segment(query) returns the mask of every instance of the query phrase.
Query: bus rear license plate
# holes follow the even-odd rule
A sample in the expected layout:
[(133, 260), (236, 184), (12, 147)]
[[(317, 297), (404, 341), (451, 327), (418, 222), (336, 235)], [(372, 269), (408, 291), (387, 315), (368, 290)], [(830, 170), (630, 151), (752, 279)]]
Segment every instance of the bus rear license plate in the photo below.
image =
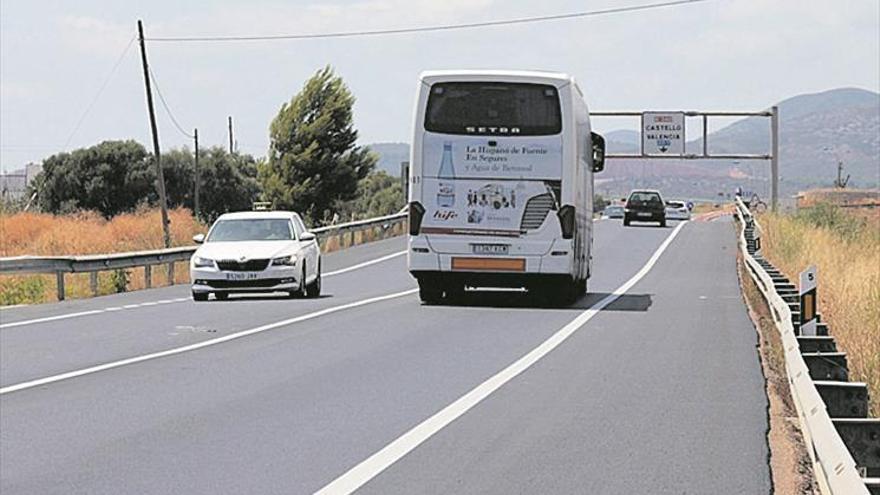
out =
[(524, 272), (526, 267), (526, 260), (523, 258), (476, 258), (452, 257), (452, 270), (471, 271), (493, 271), (516, 272)]
[(251, 272), (235, 272), (233, 273), (226, 273), (226, 280), (238, 281), (245, 280), (254, 280), (258, 278), (259, 274)]
[(489, 255), (509, 255), (509, 245), (491, 244), (472, 244), (472, 254)]

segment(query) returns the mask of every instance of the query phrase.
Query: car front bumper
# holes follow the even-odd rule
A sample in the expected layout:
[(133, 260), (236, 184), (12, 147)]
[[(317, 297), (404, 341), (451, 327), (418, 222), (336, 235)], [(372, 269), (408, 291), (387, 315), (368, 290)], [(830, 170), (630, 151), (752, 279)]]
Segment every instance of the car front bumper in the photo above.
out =
[[(296, 267), (283, 267), (271, 266), (261, 272), (244, 272), (224, 271), (209, 267), (201, 268), (191, 267), (190, 272), (192, 291), (198, 293), (221, 292), (255, 292), (294, 291), (302, 289), (300, 273)], [(232, 281), (232, 277), (241, 276), (245, 273), (249, 273), (250, 277)]]

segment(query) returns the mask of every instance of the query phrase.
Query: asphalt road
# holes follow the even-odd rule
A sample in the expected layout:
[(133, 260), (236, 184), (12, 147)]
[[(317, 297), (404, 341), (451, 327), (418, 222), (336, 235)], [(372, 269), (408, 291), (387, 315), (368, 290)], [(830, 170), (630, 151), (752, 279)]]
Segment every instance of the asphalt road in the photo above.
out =
[[(325, 278), (326, 297), (313, 301), (265, 297), (195, 304), (183, 286), (92, 299), (0, 311), (0, 391), (0, 466), (0, 493), (310, 493), (327, 486), (331, 492), (358, 474), (362, 493), (770, 493), (766, 406), (754, 332), (739, 293), (735, 267), (735, 236), (728, 221), (686, 223), (649, 270), (643, 268), (675, 228), (623, 227), (616, 220), (596, 223), (594, 269), (589, 295), (566, 309), (537, 308), (521, 293), (477, 293), (460, 306), (420, 306), (415, 294), (370, 300), (414, 289), (402, 255)], [(325, 273), (340, 270), (404, 250), (404, 239), (391, 239), (325, 256)], [(10, 391), (10, 387), (110, 363), (97, 371)], [(498, 377), (550, 342), (557, 344), (511, 377)], [(456, 405), (493, 382), (498, 386), (462, 410)], [(608, 297), (639, 272), (642, 276), (619, 298)], [(199, 347), (167, 356), (148, 355), (185, 346)]]

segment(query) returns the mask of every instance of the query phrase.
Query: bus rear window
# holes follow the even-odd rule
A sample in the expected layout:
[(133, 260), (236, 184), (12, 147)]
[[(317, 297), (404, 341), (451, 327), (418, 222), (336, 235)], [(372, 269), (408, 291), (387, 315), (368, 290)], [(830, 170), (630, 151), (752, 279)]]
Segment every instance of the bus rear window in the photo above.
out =
[(425, 130), (433, 132), (452, 134), (495, 135), (553, 135), (561, 132), (561, 116), (558, 92), (555, 87), (547, 85), (520, 83), (455, 82), (434, 84), (430, 90), (425, 121)]

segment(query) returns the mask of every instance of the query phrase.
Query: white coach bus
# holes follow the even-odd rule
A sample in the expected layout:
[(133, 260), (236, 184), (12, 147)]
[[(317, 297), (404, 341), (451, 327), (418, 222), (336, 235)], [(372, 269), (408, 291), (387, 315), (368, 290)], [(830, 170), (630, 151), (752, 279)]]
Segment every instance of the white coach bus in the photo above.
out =
[(413, 143), (410, 160), (408, 268), (418, 281), (422, 302), (434, 303), (459, 296), (466, 287), (522, 287), (565, 305), (586, 291), (586, 284), (591, 272), (593, 174), (604, 169), (604, 139), (590, 130), (589, 112), (582, 93), (572, 77), (561, 73), (512, 71), (429, 71), (421, 74), (415, 111)]

